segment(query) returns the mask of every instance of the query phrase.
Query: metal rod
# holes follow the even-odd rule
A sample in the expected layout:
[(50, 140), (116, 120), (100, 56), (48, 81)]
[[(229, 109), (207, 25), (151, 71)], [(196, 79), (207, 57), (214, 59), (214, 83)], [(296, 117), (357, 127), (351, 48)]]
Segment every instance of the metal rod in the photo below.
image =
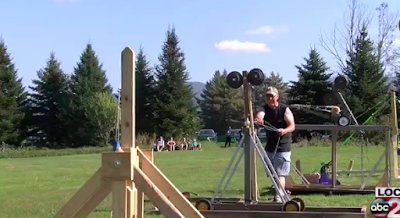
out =
[(385, 155), (387, 151), (387, 147), (385, 147), (385, 149), (381, 154), (378, 160), (373, 167), (370, 172), (366, 180), (365, 179), (362, 185), (361, 184), (360, 190), (363, 190), (365, 188), (366, 184), (370, 179), (372, 175), (377, 169), (380, 163), (385, 156)]
[(359, 125), (358, 122), (350, 109), (342, 94), (339, 92), (338, 93), (338, 94), (342, 103), (343, 103), (351, 117), (356, 125)]
[(279, 178), (273, 166), (273, 165), (266, 152), (263, 148), (261, 149), (259, 148), (259, 144), (255, 142), (253, 138), (251, 138), (250, 142), (252, 146), (254, 146), (257, 152), (266, 171), (267, 175), (271, 180), (274, 186), (275, 190), (281, 198), (283, 200), (283, 204), (290, 200), (289, 196), (280, 183)]
[(225, 192), (225, 189), (226, 191), (228, 184), (229, 186), (230, 181), (232, 178), (240, 162), (244, 155), (244, 151), (242, 149), (241, 151), (238, 158), (237, 159), (233, 167), (233, 168), (228, 176), (228, 177), (221, 191), (220, 192), (220, 193), (219, 197), (222, 197)]
[(223, 182), (224, 181), (227, 174), (230, 169), (235, 158), (238, 152), (241, 148), (243, 143), (244, 137), (240, 140), (240, 141), (231, 158), (228, 164), (225, 169), (221, 179), (218, 184), (217, 187), (214, 192), (213, 196), (211, 200), (212, 203), (216, 197), (217, 196)]
[(303, 124), (296, 124), (295, 127), (296, 130), (317, 130), (336, 131), (349, 131), (353, 130), (372, 131), (387, 131), (389, 128), (389, 126), (381, 125), (351, 125), (347, 126), (331, 125), (321, 125)]

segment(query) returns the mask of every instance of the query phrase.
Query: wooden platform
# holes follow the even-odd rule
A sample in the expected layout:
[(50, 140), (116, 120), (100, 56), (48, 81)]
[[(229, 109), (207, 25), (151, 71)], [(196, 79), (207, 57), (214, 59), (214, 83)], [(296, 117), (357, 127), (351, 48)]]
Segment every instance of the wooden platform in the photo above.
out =
[(213, 210), (199, 211), (206, 217), (254, 217), (283, 218), (287, 217), (294, 218), (300, 217), (315, 218), (322, 218), (320, 217), (329, 218), (333, 217), (350, 218), (367, 218), (367, 210), (365, 206), (363, 207), (306, 207), (304, 211), (296, 212), (290, 212), (282, 211), (282, 204), (278, 203), (264, 202), (260, 202), (256, 204), (230, 203), (221, 203), (213, 204)]
[(308, 186), (300, 184), (297, 184), (290, 187), (286, 187), (286, 190), (288, 190), (293, 194), (291, 195), (306, 194), (340, 194), (338, 195), (347, 194), (374, 194), (375, 192), (375, 186), (367, 186), (363, 189), (361, 191), (360, 186), (343, 186), (345, 185), (340, 186), (332, 187), (329, 185), (312, 184)]

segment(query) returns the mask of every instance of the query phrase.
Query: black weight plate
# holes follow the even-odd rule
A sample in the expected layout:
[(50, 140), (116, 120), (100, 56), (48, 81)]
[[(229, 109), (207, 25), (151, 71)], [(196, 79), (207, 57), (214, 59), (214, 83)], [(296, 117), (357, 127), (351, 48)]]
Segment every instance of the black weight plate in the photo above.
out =
[(234, 72), (229, 73), (227, 77), (226, 81), (229, 86), (234, 89), (237, 89), (241, 87), (243, 83), (243, 75), (236, 71), (232, 71)]
[(339, 102), (338, 101), (334, 93), (331, 92), (326, 94), (323, 97), (323, 99), (326, 105), (335, 105)]
[(247, 76), (247, 81), (248, 79), (249, 83), (255, 86), (257, 86), (262, 85), (265, 79), (265, 76), (262, 70), (257, 68), (254, 68), (249, 72)]
[(346, 89), (348, 85), (348, 81), (346, 77), (342, 76), (337, 76), (339, 77), (336, 77), (334, 82), (335, 88), (341, 90)]

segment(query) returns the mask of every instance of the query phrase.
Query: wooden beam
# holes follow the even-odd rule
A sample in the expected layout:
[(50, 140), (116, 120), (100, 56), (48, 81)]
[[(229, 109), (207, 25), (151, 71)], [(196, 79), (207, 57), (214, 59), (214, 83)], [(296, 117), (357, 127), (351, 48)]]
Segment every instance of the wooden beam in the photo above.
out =
[(163, 173), (152, 163), (140, 149), (138, 149), (139, 161), (141, 164), (143, 171), (148, 177), (163, 193), (167, 198), (174, 202), (175, 206), (185, 217), (198, 218), (202, 217), (201, 213), (197, 210), (183, 194), (173, 185), (171, 181), (167, 179)]
[(397, 154), (398, 146), (398, 138), (399, 132), (398, 128), (397, 111), (397, 104), (396, 93), (392, 89), (391, 94), (391, 131), (392, 143), (391, 148), (393, 159), (393, 174), (394, 178), (398, 178), (399, 176), (398, 156)]
[[(144, 172), (138, 168), (135, 168), (134, 172), (135, 180), (135, 185), (139, 187), (145, 194), (147, 196), (148, 196), (155, 205), (161, 212), (166, 218), (185, 218), (171, 202), (163, 193), (152, 181), (150, 178), (148, 178)], [(203, 216), (198, 216), (201, 217)]]
[(71, 218), (78, 218), (87, 217), (111, 192), (112, 182), (110, 181), (104, 181), (102, 184), (84, 204), (83, 207)]
[(101, 186), (102, 184), (102, 170), (100, 167), (92, 176), (73, 196), (56, 214), (53, 218), (70, 218), (74, 216), (80, 209), (92, 196)]

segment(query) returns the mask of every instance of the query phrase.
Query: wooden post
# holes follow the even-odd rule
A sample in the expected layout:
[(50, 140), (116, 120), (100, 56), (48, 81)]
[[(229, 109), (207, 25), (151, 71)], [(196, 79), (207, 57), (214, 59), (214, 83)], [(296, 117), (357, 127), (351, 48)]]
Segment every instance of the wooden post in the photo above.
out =
[(122, 82), (121, 93), (122, 100), (121, 111), (122, 128), (121, 135), (121, 148), (118, 152), (102, 153), (102, 165), (96, 172), (85, 184), (57, 213), (53, 218), (85, 218), (112, 192), (112, 218), (143, 218), (143, 208), (144, 202), (143, 193), (159, 208), (164, 217), (171, 218), (183, 218), (187, 217), (200, 218), (205, 218), (161, 172), (152, 162), (152, 153), (148, 155), (135, 146), (135, 82), (134, 78), (135, 62), (135, 55), (132, 49), (127, 47), (122, 51), (121, 66), (122, 70), (121, 78)]
[(398, 159), (397, 151), (398, 147), (398, 136), (399, 132), (398, 130), (397, 111), (397, 103), (396, 94), (394, 90), (392, 90), (391, 93), (391, 122), (391, 130), (392, 144), (391, 148), (393, 157), (393, 174), (394, 178), (399, 178)]
[(337, 145), (338, 131), (334, 130), (333, 132), (332, 130), (332, 137), (331, 154), (331, 169), (332, 173), (331, 177), (332, 179), (332, 183), (331, 187), (333, 188), (336, 187), (336, 181), (337, 163)]

